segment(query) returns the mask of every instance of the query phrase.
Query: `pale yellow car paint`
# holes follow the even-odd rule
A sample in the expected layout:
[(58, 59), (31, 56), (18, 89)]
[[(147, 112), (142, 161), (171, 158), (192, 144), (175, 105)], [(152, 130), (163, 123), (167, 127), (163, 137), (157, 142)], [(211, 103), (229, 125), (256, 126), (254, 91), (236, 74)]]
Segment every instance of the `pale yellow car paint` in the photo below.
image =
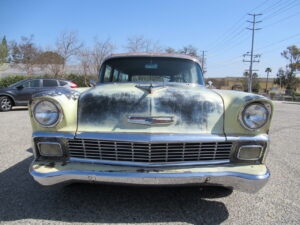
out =
[(88, 99), (91, 101), (99, 97), (116, 95), (119, 93), (129, 93), (140, 99), (143, 99), (150, 103), (151, 100), (158, 99), (171, 92), (178, 93), (194, 96), (199, 96), (197, 100), (197, 104), (206, 103), (210, 103), (216, 109), (208, 114), (202, 105), (203, 112), (198, 113), (207, 113), (207, 123), (199, 124), (191, 124), (181, 123), (179, 126), (176, 121), (182, 122), (180, 117), (176, 116), (174, 113), (168, 114), (159, 112), (158, 108), (155, 104), (151, 104), (151, 109), (143, 114), (137, 114), (133, 108), (129, 115), (134, 116), (174, 116), (175, 123), (164, 125), (154, 125), (150, 126), (148, 125), (128, 123), (126, 114), (121, 117), (122, 118), (110, 115), (104, 119), (97, 117), (102, 120), (100, 127), (97, 122), (93, 120), (87, 124), (81, 123), (80, 118), (78, 120), (78, 133), (83, 132), (113, 132), (126, 133), (130, 132), (135, 133), (179, 133), (216, 134), (223, 135), (223, 102), (219, 95), (202, 86), (191, 84), (183, 84), (179, 87), (168, 85), (159, 89), (153, 93), (149, 93), (145, 90), (140, 89), (136, 87), (137, 83), (112, 83), (98, 86), (83, 94), (89, 94), (93, 96), (93, 99)]
[[(224, 104), (224, 131), (227, 136), (251, 136), (268, 133), (270, 122), (263, 128), (255, 132), (249, 131), (242, 127), (238, 119), (238, 116), (243, 107), (247, 102), (256, 101), (263, 101), (273, 105), (271, 101), (262, 96), (241, 92), (233, 91), (213, 90), (223, 98)], [(77, 119), (78, 99), (74, 100), (62, 95), (58, 96), (45, 96), (34, 98), (34, 101), (45, 99), (54, 100), (60, 104), (64, 114), (61, 123), (52, 128), (43, 128), (36, 123), (32, 117), (32, 113), (30, 108), (30, 113), (33, 131), (70, 133), (75, 135), (77, 127)], [(112, 165), (108, 165), (81, 163), (75, 163), (55, 162), (53, 166), (48, 162), (33, 162), (33, 168), (36, 172), (43, 173), (49, 173), (59, 171), (77, 170), (107, 172), (137, 172), (135, 167), (127, 167)], [(159, 171), (149, 168), (144, 170), (150, 173), (175, 173), (198, 172), (234, 172), (257, 175), (264, 175), (267, 171), (266, 167), (263, 163), (259, 165), (235, 165), (219, 166), (215, 165), (203, 166), (196, 166), (192, 168), (178, 167), (176, 169), (172, 168), (160, 168)], [(105, 129), (97, 127), (82, 127), (80, 131), (105, 132), (105, 131), (114, 132), (118, 132), (118, 130), (114, 130), (108, 126)], [(155, 128), (150, 129), (133, 129), (125, 131), (127, 132), (131, 132), (142, 131), (144, 133), (155, 133)], [(171, 133), (175, 130), (167, 127), (163, 128), (159, 127), (159, 131)], [(76, 89), (81, 93), (90, 89), (88, 88)], [(187, 133), (191, 133), (189, 128), (187, 126), (186, 130), (181, 130), (181, 132)]]
[[(62, 121), (55, 127), (51, 127), (47, 128), (41, 126), (34, 120), (31, 107), (29, 107), (29, 115), (30, 115), (33, 132), (41, 131), (42, 132), (61, 132), (66, 133), (75, 134), (77, 127), (77, 116), (78, 102), (78, 98), (75, 100), (64, 95), (50, 96), (44, 95), (39, 97), (33, 98), (33, 101), (47, 100), (51, 100), (57, 102), (61, 106), (63, 113)], [(75, 89), (71, 89), (80, 92), (81, 93), (91, 88), (77, 88)]]
[(260, 129), (254, 131), (250, 131), (244, 128), (241, 124), (239, 120), (239, 116), (245, 105), (251, 102), (264, 102), (269, 104), (272, 108), (271, 112), (273, 112), (274, 106), (271, 100), (263, 96), (249, 93), (245, 92), (235, 91), (222, 90), (214, 89), (214, 91), (222, 96), (224, 103), (224, 131), (227, 136), (251, 136), (268, 133), (270, 126), (271, 121), (273, 114), (270, 115), (270, 119), (266, 125)]
[[(219, 94), (223, 98), (224, 104), (224, 131), (227, 136), (251, 136), (268, 133), (271, 120), (262, 128), (256, 131), (250, 131), (242, 127), (238, 119), (239, 115), (245, 104), (252, 101), (260, 101), (269, 103), (273, 107), (272, 101), (262, 96), (244, 92), (219, 90), (215, 89), (213, 91)], [(54, 100), (61, 105), (63, 112), (63, 117), (61, 122), (56, 127), (48, 128), (41, 127), (33, 118), (32, 112), (30, 106), (29, 114), (30, 114), (33, 132), (41, 131), (44, 132), (61, 132), (75, 134), (77, 127), (77, 121), (78, 99), (74, 100), (63, 95), (51, 97), (52, 96), (45, 96), (34, 98), (33, 101), (44, 99)], [(79, 128), (79, 133), (88, 131), (91, 132), (129, 132), (136, 133), (134, 132), (153, 133), (174, 133), (174, 127), (171, 126), (150, 127), (146, 125), (131, 125), (131, 129), (115, 129), (111, 126), (109, 126), (109, 119), (105, 127), (85, 126)], [(194, 127), (183, 127), (176, 133), (205, 133), (191, 128)], [(78, 88), (77, 91), (81, 93), (90, 89), (91, 88)], [(105, 90), (110, 92), (119, 91), (117, 84), (114, 84), (114, 90)], [(219, 124), (217, 129), (219, 132), (221, 128)], [(220, 119), (215, 117), (212, 121)], [(214, 95), (208, 95), (208, 99)], [(105, 89), (105, 85), (101, 87)], [(207, 89), (207, 93), (211, 93)], [(153, 94), (159, 94), (159, 90), (158, 92)], [(206, 129), (206, 133), (210, 131)], [(137, 91), (143, 91), (138, 89), (137, 89)], [(209, 126), (212, 127), (213, 123)], [(129, 88), (131, 88), (129, 83)], [(201, 91), (202, 93), (205, 89)], [(123, 120), (127, 118), (122, 118)]]

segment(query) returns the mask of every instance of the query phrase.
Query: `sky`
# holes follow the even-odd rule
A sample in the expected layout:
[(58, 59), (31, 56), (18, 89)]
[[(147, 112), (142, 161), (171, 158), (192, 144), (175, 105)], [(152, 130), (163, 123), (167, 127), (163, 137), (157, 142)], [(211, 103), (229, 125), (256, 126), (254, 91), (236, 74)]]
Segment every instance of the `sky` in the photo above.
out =
[(247, 20), (252, 21), (252, 17), (247, 13), (262, 13), (257, 19), (263, 22), (257, 23), (257, 27), (262, 29), (255, 31), (254, 54), (261, 54), (260, 62), (253, 65), (260, 77), (266, 77), (265, 69), (268, 67), (272, 68), (271, 78), (275, 76), (280, 67), (284, 67), (288, 63), (280, 54), (287, 46), (294, 45), (300, 46), (300, 0), (294, 0), (198, 0), (68, 0), (0, 0), (0, 39), (5, 35), (8, 41), (14, 40), (19, 41), (21, 36), (29, 36), (33, 33), (35, 43), (42, 48), (53, 48), (57, 38), (63, 31), (75, 31), (86, 46), (91, 46), (96, 38), (101, 41), (109, 40), (117, 46), (116, 53), (126, 52), (125, 46), (129, 37), (141, 35), (148, 39), (158, 41), (161, 46), (179, 49), (187, 45), (194, 45), (199, 51), (205, 50), (207, 71), (206, 78), (213, 77), (242, 76), (243, 72), (249, 68), (249, 63), (243, 61), (243, 54), (250, 51), (251, 45), (251, 31), (245, 28), (252, 26)]

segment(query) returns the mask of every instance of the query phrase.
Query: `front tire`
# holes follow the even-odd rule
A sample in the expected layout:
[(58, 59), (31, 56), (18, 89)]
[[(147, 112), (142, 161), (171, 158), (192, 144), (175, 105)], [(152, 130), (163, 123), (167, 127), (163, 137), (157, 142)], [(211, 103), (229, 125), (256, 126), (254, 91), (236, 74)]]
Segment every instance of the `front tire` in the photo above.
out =
[(0, 97), (0, 111), (10, 111), (12, 108), (12, 104), (13, 104), (12, 100), (8, 97), (4, 96), (5, 97)]

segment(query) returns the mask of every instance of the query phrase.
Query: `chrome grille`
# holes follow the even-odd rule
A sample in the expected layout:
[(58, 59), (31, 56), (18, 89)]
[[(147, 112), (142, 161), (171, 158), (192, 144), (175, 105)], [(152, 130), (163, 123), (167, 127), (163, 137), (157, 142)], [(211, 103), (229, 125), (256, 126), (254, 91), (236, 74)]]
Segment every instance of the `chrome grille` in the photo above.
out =
[(78, 158), (102, 160), (119, 161), (142, 162), (154, 163), (171, 162), (198, 161), (223, 160), (227, 160), (229, 159), (232, 146), (232, 142), (215, 142), (193, 143), (184, 143), (180, 142), (176, 143), (149, 143), (114, 141), (83, 139), (73, 139), (68, 141), (69, 157)]

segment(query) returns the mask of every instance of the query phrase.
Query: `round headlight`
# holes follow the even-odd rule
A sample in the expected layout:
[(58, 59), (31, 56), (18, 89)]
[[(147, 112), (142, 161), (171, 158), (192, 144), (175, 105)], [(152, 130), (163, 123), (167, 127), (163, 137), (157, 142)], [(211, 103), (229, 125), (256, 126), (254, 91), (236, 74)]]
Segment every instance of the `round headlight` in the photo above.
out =
[(53, 127), (59, 122), (61, 115), (61, 111), (58, 106), (54, 103), (50, 101), (46, 100), (43, 100), (34, 105), (33, 114), (35, 121), (44, 127)]
[(256, 130), (262, 128), (268, 122), (270, 114), (269, 110), (264, 103), (252, 103), (248, 105), (247, 105), (242, 112), (241, 116), (241, 120), (242, 124), (246, 129), (251, 130)]

